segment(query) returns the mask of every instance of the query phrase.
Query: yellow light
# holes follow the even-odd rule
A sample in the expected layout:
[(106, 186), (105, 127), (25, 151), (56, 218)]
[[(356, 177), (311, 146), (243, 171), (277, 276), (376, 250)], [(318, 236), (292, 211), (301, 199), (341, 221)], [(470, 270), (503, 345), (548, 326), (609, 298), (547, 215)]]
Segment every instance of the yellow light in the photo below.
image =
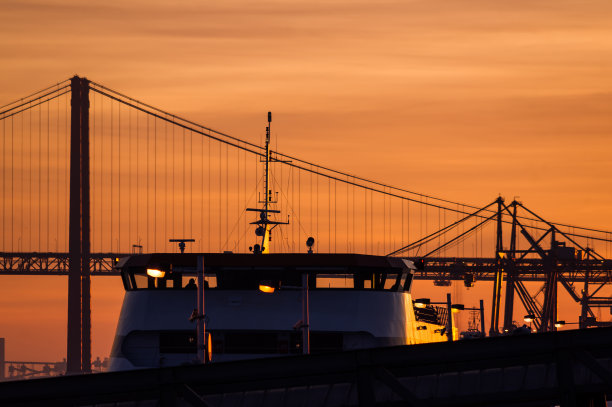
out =
[(557, 328), (563, 327), (565, 325), (565, 321), (563, 320), (559, 320), (561, 321), (556, 321), (554, 325)]
[(162, 278), (165, 276), (165, 272), (161, 270), (155, 269), (147, 269), (147, 275), (157, 278)]
[(456, 313), (458, 313), (460, 310), (461, 309), (455, 308), (451, 308), (453, 314)]
[(262, 284), (259, 285), (259, 289), (261, 292), (268, 293), (273, 293), (275, 290), (275, 288), (271, 286)]
[(426, 306), (430, 304), (430, 300), (427, 298), (420, 298), (415, 300), (414, 301), (414, 307), (419, 308), (426, 308)]
[(535, 315), (531, 314), (529, 314), (524, 316), (524, 321), (527, 323), (531, 323), (535, 319)]

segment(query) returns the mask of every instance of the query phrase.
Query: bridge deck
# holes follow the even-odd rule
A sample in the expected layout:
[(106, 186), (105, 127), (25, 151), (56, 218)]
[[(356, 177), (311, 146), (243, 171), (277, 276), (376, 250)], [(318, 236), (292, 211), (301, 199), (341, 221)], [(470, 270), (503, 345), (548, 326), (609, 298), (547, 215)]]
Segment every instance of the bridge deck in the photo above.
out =
[[(475, 281), (494, 281), (498, 262), (492, 258), (427, 258), (423, 270), (418, 270), (415, 275), (416, 279), (444, 281), (459, 280), (464, 280), (467, 273), (472, 275)], [(0, 275), (68, 275), (68, 253), (36, 253), (0, 252)], [(587, 272), (590, 283), (612, 283), (612, 260), (583, 260), (560, 263), (557, 269), (566, 280), (573, 282), (583, 281)], [(119, 274), (113, 267), (117, 259), (129, 255), (121, 253), (92, 253), (90, 263), (91, 275), (115, 275)], [(522, 281), (546, 281), (547, 276), (541, 259), (525, 259), (516, 263), (515, 268), (517, 274)]]

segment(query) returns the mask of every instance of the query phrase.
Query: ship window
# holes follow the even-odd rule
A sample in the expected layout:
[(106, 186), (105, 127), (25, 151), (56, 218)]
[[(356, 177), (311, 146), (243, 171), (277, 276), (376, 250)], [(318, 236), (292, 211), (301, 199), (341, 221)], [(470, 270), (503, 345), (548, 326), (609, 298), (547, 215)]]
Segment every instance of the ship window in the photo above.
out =
[(275, 332), (225, 332), (224, 339), (224, 345), (225, 353), (248, 354), (276, 354), (278, 346), (278, 334)]
[(147, 275), (141, 274), (134, 274), (134, 281), (135, 285), (134, 289), (139, 289), (148, 288), (150, 287), (150, 283), (153, 279), (148, 277)]
[[(214, 353), (239, 354), (297, 354), (301, 353), (302, 339), (301, 331), (212, 331), (213, 341)], [(344, 342), (343, 333), (339, 332), (310, 332), (310, 341), (311, 353), (318, 353), (342, 351)]]
[(354, 288), (354, 275), (351, 273), (347, 273), (345, 274), (317, 274), (316, 279), (316, 288), (333, 288), (350, 289)]
[(412, 271), (408, 271), (403, 273), (402, 282), (403, 287), (404, 291), (405, 291), (409, 292), (411, 288), (411, 285), (414, 275)]
[(205, 282), (207, 283), (206, 288), (217, 288), (217, 279), (216, 275), (209, 275), (205, 276)]
[(398, 291), (400, 286), (401, 286), (401, 274), (392, 273), (388, 273), (386, 277), (384, 285), (384, 290)]
[(190, 331), (177, 331), (159, 332), (159, 349), (160, 353), (196, 353), (197, 349), (196, 330)]
[[(188, 289), (197, 289), (197, 276), (193, 275), (182, 275), (181, 287)], [(205, 275), (205, 289), (212, 289), (217, 287), (217, 280), (216, 275)]]

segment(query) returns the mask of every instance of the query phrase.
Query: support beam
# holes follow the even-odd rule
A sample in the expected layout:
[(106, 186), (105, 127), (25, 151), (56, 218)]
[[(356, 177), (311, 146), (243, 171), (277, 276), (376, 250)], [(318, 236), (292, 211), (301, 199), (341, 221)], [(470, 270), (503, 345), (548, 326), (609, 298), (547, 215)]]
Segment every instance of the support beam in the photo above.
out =
[(582, 296), (580, 300), (581, 306), (581, 314), (579, 320), (579, 325), (580, 329), (585, 329), (588, 327), (587, 322), (588, 313), (589, 309), (588, 301), (589, 297), (589, 283), (588, 279), (589, 277), (589, 273), (587, 270), (585, 273), (584, 286), (582, 292)]
[(489, 335), (493, 336), (499, 333), (499, 320), (502, 284), (504, 277), (504, 267), (506, 262), (502, 257), (503, 246), (502, 231), (503, 231), (502, 224), (502, 212), (503, 198), (499, 197), (496, 202), (498, 206), (497, 213), (497, 226), (496, 251), (495, 256), (497, 260), (497, 264), (493, 288), (492, 303), (492, 310), (491, 323)]
[(557, 319), (557, 281), (558, 283), (555, 251), (556, 251), (556, 239), (555, 229), (551, 227), (551, 249), (549, 253), (545, 255), (543, 259), (544, 269), (547, 279), (545, 284), (543, 310), (542, 315), (542, 321), (539, 332), (556, 331), (555, 323)]
[(515, 283), (517, 276), (515, 264), (516, 253), (517, 223), (517, 206), (516, 201), (512, 203), (513, 209), (513, 213), (512, 218), (513, 218), (510, 241), (510, 248), (508, 253), (507, 266), (507, 273), (505, 289), (504, 314), (504, 322), (503, 324), (504, 330), (510, 331), (513, 324), (513, 314), (515, 290)]

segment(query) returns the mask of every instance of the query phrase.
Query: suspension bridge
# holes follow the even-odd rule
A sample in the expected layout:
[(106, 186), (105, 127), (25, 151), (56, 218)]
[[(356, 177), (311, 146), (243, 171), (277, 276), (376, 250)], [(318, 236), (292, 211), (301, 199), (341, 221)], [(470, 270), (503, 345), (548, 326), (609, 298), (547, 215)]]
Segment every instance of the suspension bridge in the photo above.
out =
[[(275, 221), (289, 223), (275, 230), (268, 245), (271, 252), (294, 252), (304, 250), (307, 237), (315, 236), (317, 252), (389, 255), (413, 259), (418, 266), (416, 278), (431, 280), (439, 287), (458, 279), (468, 287), (479, 281), (493, 282), (490, 335), (512, 329), (514, 300), (518, 298), (540, 332), (556, 330), (557, 287), (562, 286), (581, 307), (580, 327), (608, 325), (596, 318), (592, 308), (612, 306), (609, 296), (603, 295), (612, 283), (612, 232), (549, 221), (519, 201), (507, 203), (501, 196), (481, 207), (403, 189), (276, 151), (270, 151), (271, 183), (264, 197), (260, 195), (266, 150), (258, 144), (226, 134), (162, 110), (93, 81), (76, 76), (0, 107), (0, 275), (68, 275), (67, 371), (90, 372), (91, 363), (90, 276), (116, 274), (112, 267), (118, 258), (134, 252), (171, 252), (177, 249), (170, 239), (196, 239), (187, 250), (201, 252), (248, 252), (255, 242), (252, 237), (254, 214), (245, 210), (266, 201), (280, 212), (271, 214)], [(530, 292), (525, 282), (540, 282), (540, 290)]]

